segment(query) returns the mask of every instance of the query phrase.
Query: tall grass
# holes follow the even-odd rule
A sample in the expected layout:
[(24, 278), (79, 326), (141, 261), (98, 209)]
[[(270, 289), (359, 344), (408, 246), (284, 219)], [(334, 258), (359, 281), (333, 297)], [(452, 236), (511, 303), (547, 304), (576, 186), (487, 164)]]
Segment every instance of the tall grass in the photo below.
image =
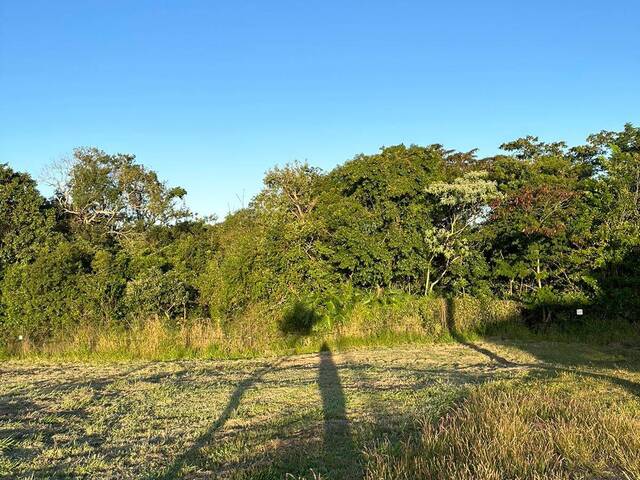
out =
[(40, 343), (25, 340), (7, 342), (4, 350), (0, 349), (0, 358), (9, 359), (80, 361), (172, 360), (192, 358), (213, 359), (244, 358), (260, 356), (285, 355), (319, 352), (324, 344), (334, 350), (372, 346), (388, 346), (411, 343), (441, 341), (444, 337), (434, 337), (418, 330), (390, 329), (367, 330), (361, 333), (354, 328), (315, 332), (300, 336), (284, 334), (279, 330), (277, 321), (265, 315), (244, 317), (224, 326), (206, 319), (191, 320), (180, 325), (170, 325), (155, 317), (140, 322), (135, 326), (127, 329), (84, 326)]
[[(1, 342), (0, 357), (73, 360), (166, 360), (184, 358), (230, 358), (315, 352), (325, 343), (333, 349), (351, 348), (361, 346), (390, 346), (404, 343), (449, 341), (452, 326), (459, 333), (485, 330), (492, 325), (518, 321), (521, 307), (515, 302), (492, 300), (482, 300), (466, 297), (453, 300), (410, 296), (405, 294), (391, 294), (379, 297), (374, 295), (345, 300), (335, 299), (324, 304), (298, 302), (294, 305), (275, 307), (265, 304), (253, 304), (235, 318), (226, 320), (194, 319), (177, 322), (167, 322), (157, 317), (142, 319), (125, 328), (85, 325), (55, 335), (43, 342), (11, 339)], [(296, 322), (301, 323), (301, 328), (297, 328)]]
[(488, 385), (472, 390), (468, 397), (440, 419), (426, 421), (419, 438), (409, 441), (400, 449), (394, 449), (384, 442), (368, 452), (367, 480), (415, 479), (496, 480), (508, 478), (557, 480), (587, 478), (612, 479), (640, 479), (640, 406), (631, 392), (620, 392), (599, 381), (582, 379), (566, 374), (554, 380), (536, 381), (523, 384), (511, 381)]
[(48, 359), (65, 360), (94, 360), (172, 359), (210, 356), (210, 350), (222, 341), (222, 330), (215, 324), (207, 320), (195, 320), (182, 325), (170, 326), (156, 316), (137, 323), (128, 329), (89, 325), (81, 326), (67, 333), (57, 335), (46, 341), (37, 344), (27, 339), (9, 342), (5, 348), (4, 356), (11, 358)]

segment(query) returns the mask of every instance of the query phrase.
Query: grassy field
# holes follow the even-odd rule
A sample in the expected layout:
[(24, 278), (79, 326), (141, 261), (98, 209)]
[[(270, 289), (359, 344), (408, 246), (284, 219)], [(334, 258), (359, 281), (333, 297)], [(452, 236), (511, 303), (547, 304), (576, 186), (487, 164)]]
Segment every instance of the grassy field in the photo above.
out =
[(431, 478), (480, 479), (519, 478), (592, 478), (631, 479), (640, 477), (640, 349), (622, 346), (595, 347), (575, 343), (462, 342), (458, 343), (333, 352), (253, 360), (146, 362), (113, 364), (59, 364), (8, 362), (0, 363), (0, 478), (189, 478), (392, 479)]

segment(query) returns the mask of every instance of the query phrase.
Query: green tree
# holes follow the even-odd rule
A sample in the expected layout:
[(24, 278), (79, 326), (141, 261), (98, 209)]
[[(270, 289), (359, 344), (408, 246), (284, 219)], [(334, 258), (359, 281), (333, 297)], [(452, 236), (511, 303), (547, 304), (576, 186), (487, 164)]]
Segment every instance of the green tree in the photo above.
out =
[(338, 273), (360, 287), (381, 289), (394, 286), (412, 291), (420, 288), (426, 258), (425, 229), (429, 228), (430, 211), (434, 204), (427, 201), (426, 185), (446, 178), (448, 160), (455, 155), (436, 144), (426, 147), (398, 145), (384, 148), (374, 155), (360, 155), (331, 171), (325, 179), (319, 209), (327, 229), (326, 242), (328, 260)]
[(470, 230), (477, 228), (484, 219), (483, 213), (487, 213), (490, 203), (501, 198), (495, 182), (487, 179), (487, 173), (482, 171), (470, 171), (450, 182), (434, 182), (425, 189), (427, 193), (436, 198), (436, 207), (433, 212), (432, 226), (426, 230), (426, 240), (428, 248), (428, 260), (426, 266), (424, 291), (425, 295), (431, 294), (435, 286), (441, 282), (456, 263), (462, 263), (471, 251)]
[(54, 247), (43, 247), (38, 250), (32, 262), (15, 263), (8, 268), (1, 285), (1, 298), (4, 308), (3, 329), (7, 334), (14, 335), (20, 334), (35, 340), (43, 340), (51, 337), (56, 333), (67, 331), (80, 324), (83, 319), (83, 299), (79, 297), (81, 280), (90, 268), (90, 254), (78, 246), (66, 241), (61, 241)]
[(164, 272), (156, 266), (144, 271), (136, 278), (128, 282), (125, 293), (125, 303), (128, 309), (128, 316), (134, 321), (145, 320), (150, 316), (163, 316), (169, 321), (179, 316), (186, 320), (189, 298), (189, 292), (187, 287), (176, 272), (172, 270)]
[(39, 193), (35, 182), (28, 174), (15, 172), (5, 164), (0, 164), (0, 278), (4, 268), (13, 263), (32, 260), (39, 246), (51, 238), (55, 222), (54, 211)]
[(78, 282), (78, 296), (82, 303), (84, 319), (94, 324), (108, 327), (125, 316), (123, 298), (126, 282), (126, 272), (127, 256), (122, 252), (115, 253), (102, 249), (93, 254), (90, 265), (90, 270), (86, 272)]
[(49, 177), (55, 189), (54, 202), (68, 220), (73, 231), (89, 235), (96, 239), (111, 237), (126, 236), (135, 231), (141, 231), (153, 225), (165, 225), (187, 218), (189, 213), (181, 203), (186, 191), (180, 187), (169, 188), (159, 180), (156, 173), (135, 162), (135, 156), (124, 154), (110, 155), (95, 148), (75, 149), (72, 160), (52, 167)]

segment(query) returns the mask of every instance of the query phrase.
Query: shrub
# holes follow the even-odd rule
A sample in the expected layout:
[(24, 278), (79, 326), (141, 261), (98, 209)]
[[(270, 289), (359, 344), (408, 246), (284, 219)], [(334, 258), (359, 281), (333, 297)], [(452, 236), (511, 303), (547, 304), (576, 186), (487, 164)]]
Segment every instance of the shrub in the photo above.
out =
[(22, 335), (37, 341), (49, 337), (55, 332), (67, 330), (79, 324), (83, 314), (82, 300), (78, 294), (83, 275), (89, 268), (90, 255), (75, 245), (67, 242), (62, 242), (52, 249), (41, 249), (32, 263), (17, 263), (8, 268), (2, 282), (2, 302), (4, 306), (4, 317), (1, 323), (6, 336)]
[(152, 267), (142, 272), (142, 274), (127, 284), (125, 296), (125, 301), (132, 319), (141, 318), (146, 318), (153, 315), (162, 315), (168, 320), (173, 318), (180, 313), (185, 320), (186, 316), (186, 311), (189, 300), (189, 292), (186, 285), (182, 282), (176, 272), (170, 271), (164, 273), (157, 267)]

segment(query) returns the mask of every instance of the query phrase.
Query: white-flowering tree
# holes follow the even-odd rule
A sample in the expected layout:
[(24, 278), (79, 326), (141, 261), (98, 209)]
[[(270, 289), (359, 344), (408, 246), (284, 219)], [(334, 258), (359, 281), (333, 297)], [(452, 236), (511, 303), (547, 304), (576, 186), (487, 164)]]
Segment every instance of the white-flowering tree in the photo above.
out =
[(445, 277), (455, 263), (463, 261), (470, 251), (468, 232), (483, 221), (489, 210), (489, 203), (501, 197), (495, 182), (487, 179), (487, 173), (482, 171), (473, 171), (464, 174), (451, 182), (435, 182), (426, 188), (426, 192), (434, 197), (436, 205), (433, 225), (425, 230), (425, 241), (428, 251), (425, 276), (425, 295), (431, 294), (433, 290)]

